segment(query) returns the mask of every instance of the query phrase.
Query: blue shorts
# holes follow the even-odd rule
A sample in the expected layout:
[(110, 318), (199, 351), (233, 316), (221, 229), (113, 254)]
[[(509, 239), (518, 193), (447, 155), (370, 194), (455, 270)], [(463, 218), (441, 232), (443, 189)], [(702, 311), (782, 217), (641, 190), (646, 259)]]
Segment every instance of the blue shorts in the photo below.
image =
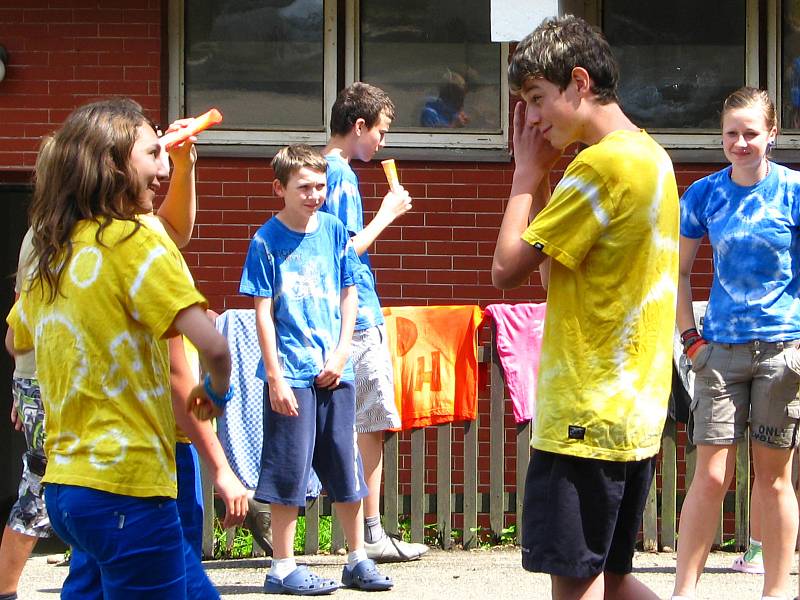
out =
[(272, 410), (268, 397), (268, 385), (264, 390), (264, 433), (260, 475), (254, 498), (260, 501), (290, 506), (305, 506), (307, 485), (313, 467), (332, 502), (356, 502), (369, 494), (363, 476), (363, 469), (356, 441), (355, 420), (355, 393), (353, 383), (343, 382), (334, 390), (315, 388), (292, 388), (298, 404), (299, 415), (295, 417), (278, 414)]
[(584, 579), (594, 577), (605, 571), (622, 575), (632, 572), (632, 561), (645, 503), (650, 488), (655, 467), (655, 457), (639, 461), (619, 462), (582, 458), (534, 450), (527, 473), (522, 522), (522, 564), (526, 570), (559, 576)]
[(142, 498), (119, 495), (84, 487), (49, 483), (44, 490), (54, 531), (73, 548), (69, 573), (62, 587), (61, 598), (81, 600), (125, 600), (163, 598), (177, 599), (196, 598), (204, 600), (218, 599), (219, 595), (207, 577), (199, 560), (188, 550), (181, 531), (176, 501), (166, 498)]

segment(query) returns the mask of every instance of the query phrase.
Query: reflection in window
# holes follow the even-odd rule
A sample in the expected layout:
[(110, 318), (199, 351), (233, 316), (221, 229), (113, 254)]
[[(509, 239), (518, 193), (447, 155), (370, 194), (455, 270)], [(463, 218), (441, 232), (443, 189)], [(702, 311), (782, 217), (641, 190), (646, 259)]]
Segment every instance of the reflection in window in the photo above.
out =
[(360, 79), (385, 89), (396, 104), (397, 114), (392, 131), (425, 131), (429, 128), (450, 129), (473, 132), (500, 132), (502, 103), (500, 97), (500, 77), (504, 75), (499, 68), (501, 45), (490, 41), (490, 0), (401, 0), (394, 2), (379, 0), (360, 0)]
[(323, 75), (323, 0), (213, 0), (205, 2), (185, 2), (185, 52), (186, 114), (196, 115), (213, 106), (219, 108), (225, 116), (226, 129), (257, 130), (273, 129), (288, 130), (324, 130)]
[(782, 68), (781, 95), (781, 115), (780, 124), (782, 128), (795, 129), (800, 128), (800, 0), (785, 0), (782, 4), (782, 33), (781, 64)]
[(603, 0), (603, 30), (620, 64), (620, 100), (627, 115), (640, 126), (655, 130), (695, 128), (719, 131), (720, 106), (728, 94), (745, 83), (745, 42), (746, 0), (727, 0), (723, 2), (698, 2), (694, 0), (674, 0), (670, 2), (643, 2), (639, 0)]

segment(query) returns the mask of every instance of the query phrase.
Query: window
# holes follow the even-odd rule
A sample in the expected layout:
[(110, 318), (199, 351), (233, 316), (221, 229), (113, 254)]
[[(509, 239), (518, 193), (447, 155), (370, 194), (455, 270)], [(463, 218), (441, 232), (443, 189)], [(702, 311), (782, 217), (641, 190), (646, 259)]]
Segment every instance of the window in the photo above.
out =
[(605, 0), (603, 4), (603, 30), (620, 64), (620, 99), (625, 111), (636, 123), (649, 130), (673, 132), (688, 129), (718, 132), (720, 108), (727, 94), (745, 84), (745, 43), (746, 35), (745, 0), (727, 0), (723, 3), (697, 2), (693, 0), (673, 0), (669, 3), (634, 0)]
[(505, 144), (504, 127), (508, 107), (504, 65), (506, 60), (499, 44), (490, 42), (490, 3), (484, 0), (406, 0), (401, 11), (396, 4), (378, 0), (360, 0), (358, 7), (358, 53), (356, 57), (358, 78), (374, 83), (384, 89), (396, 103), (398, 112), (393, 128), (392, 143), (411, 144), (423, 137), (425, 145), (458, 143), (458, 137), (468, 137), (470, 143)]
[(193, 3), (183, 0), (170, 1), (170, 116), (199, 114), (213, 106), (224, 112), (224, 129), (214, 129), (203, 135), (202, 142), (236, 146), (281, 145), (298, 141), (321, 145), (327, 140), (329, 112), (339, 88), (359, 79), (384, 88), (397, 105), (397, 117), (392, 129), (392, 145), (422, 148), (450, 147), (506, 149), (508, 124), (508, 92), (505, 76), (508, 45), (490, 42), (490, 0), (399, 0), (390, 4), (381, 0), (217, 0)]
[(276, 129), (321, 130), (324, 126), (323, 106), (324, 92), (323, 30), (324, 20), (322, 0), (308, 0), (294, 10), (264, 2), (211, 2), (185, 9), (185, 102), (187, 114), (199, 114), (211, 106), (226, 106), (228, 128), (241, 130)]
[(748, 85), (767, 89), (778, 108), (781, 132), (777, 146), (778, 151), (800, 148), (800, 0), (727, 0), (723, 2), (695, 2), (691, 0), (674, 0), (668, 3), (641, 2), (636, 0), (561, 0), (563, 4), (602, 27), (620, 61), (621, 73), (620, 94), (624, 109), (635, 121), (648, 129), (665, 145), (672, 148), (719, 148), (719, 116), (723, 99), (738, 87)]
[(781, 17), (780, 74), (777, 82), (781, 89), (780, 97), (781, 101), (780, 120), (782, 130), (800, 130), (800, 3), (796, 0), (785, 0), (782, 4)]

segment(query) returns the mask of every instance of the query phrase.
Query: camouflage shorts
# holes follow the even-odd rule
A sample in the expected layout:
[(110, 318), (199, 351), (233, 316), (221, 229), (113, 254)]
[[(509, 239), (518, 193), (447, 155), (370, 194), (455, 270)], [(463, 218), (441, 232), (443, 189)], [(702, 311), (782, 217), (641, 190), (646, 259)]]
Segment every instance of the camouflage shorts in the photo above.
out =
[(11, 510), (8, 522), (9, 527), (19, 533), (34, 537), (50, 537), (52, 533), (43, 498), (42, 479), (46, 464), (46, 458), (44, 452), (44, 421), (45, 417), (38, 382), (34, 379), (26, 379), (14, 378), (12, 391), (18, 418), (22, 425), (28, 449), (23, 456), (23, 472), (19, 488), (18, 499)]

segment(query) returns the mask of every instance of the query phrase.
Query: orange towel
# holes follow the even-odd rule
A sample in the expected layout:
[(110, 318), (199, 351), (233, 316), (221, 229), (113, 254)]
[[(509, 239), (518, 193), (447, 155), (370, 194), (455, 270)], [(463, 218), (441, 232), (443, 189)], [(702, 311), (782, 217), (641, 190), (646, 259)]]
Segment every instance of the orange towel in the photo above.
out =
[(476, 331), (482, 320), (482, 311), (477, 305), (461, 306), (435, 306), (389, 307), (383, 309), (393, 365), (395, 400), (400, 415), (403, 430), (454, 421), (475, 420), (477, 413), (477, 346)]

